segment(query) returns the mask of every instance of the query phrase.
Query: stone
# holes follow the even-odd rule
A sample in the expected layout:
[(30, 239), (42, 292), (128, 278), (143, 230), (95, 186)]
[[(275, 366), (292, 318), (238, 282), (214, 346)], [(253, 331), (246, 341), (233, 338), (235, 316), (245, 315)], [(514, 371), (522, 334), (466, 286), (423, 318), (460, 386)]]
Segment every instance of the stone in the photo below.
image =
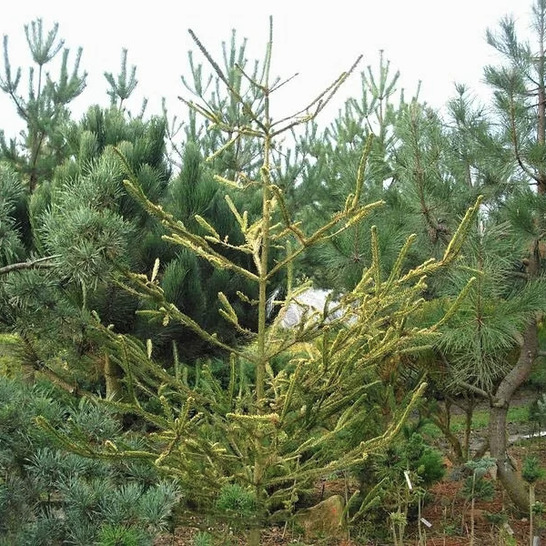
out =
[(303, 528), (306, 537), (323, 536), (339, 536), (340, 531), (344, 530), (344, 523), (342, 519), (344, 508), (344, 500), (342, 496), (338, 495), (334, 495), (310, 508), (304, 509), (297, 514), (295, 519), (297, 524)]

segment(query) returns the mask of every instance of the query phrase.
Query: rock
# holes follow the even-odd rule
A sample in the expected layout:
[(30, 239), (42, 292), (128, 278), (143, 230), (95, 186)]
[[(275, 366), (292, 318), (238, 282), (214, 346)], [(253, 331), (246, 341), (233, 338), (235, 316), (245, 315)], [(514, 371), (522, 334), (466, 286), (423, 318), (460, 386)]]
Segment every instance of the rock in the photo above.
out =
[(332, 536), (336, 536), (344, 527), (342, 518), (344, 507), (344, 499), (339, 495), (333, 495), (313, 507), (300, 511), (296, 516), (295, 520), (304, 530), (306, 537), (321, 535)]

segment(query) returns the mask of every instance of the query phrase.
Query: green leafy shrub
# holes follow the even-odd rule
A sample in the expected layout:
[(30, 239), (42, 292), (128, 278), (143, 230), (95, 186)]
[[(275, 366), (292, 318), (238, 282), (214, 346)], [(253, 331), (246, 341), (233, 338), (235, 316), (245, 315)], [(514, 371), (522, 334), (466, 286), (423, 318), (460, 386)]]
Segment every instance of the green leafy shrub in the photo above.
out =
[(540, 462), (537, 456), (526, 456), (523, 462), (522, 471), (522, 476), (525, 481), (529, 484), (535, 484), (539, 480), (544, 477), (545, 473), (544, 469), (540, 467)]
[(420, 485), (424, 486), (428, 486), (442, 479), (445, 474), (445, 468), (442, 454), (437, 450), (427, 445), (422, 435), (418, 433), (413, 433), (401, 449), (401, 461), (407, 463), (407, 469), (416, 473), (419, 477)]
[(369, 484), (377, 483), (386, 478), (386, 489), (392, 487), (396, 490), (402, 486), (406, 487), (404, 472), (408, 471), (411, 474), (413, 485), (428, 486), (441, 479), (446, 474), (442, 454), (427, 444), (422, 435), (414, 431), (399, 442), (391, 446), (382, 453), (370, 458), (368, 462), (360, 467), (356, 475), (360, 482), (363, 489)]
[(464, 498), (469, 501), (480, 500), (488, 501), (494, 499), (495, 487), (492, 481), (484, 477), (490, 469), (495, 466), (495, 460), (489, 457), (484, 457), (480, 459), (468, 461), (465, 465), (466, 468), (472, 471), (472, 474), (465, 479), (461, 493)]
[(546, 394), (542, 394), (540, 397), (529, 406), (529, 420), (537, 425), (541, 428), (546, 427)]
[[(400, 436), (398, 441), (379, 454), (370, 457), (367, 462), (359, 467), (356, 476), (359, 481), (362, 499), (357, 499), (355, 505), (359, 506), (363, 499), (368, 499), (368, 508), (356, 516), (363, 517), (375, 524), (375, 538), (379, 538), (378, 534), (386, 519), (391, 522), (391, 533), (396, 533), (396, 541), (401, 542), (407, 522), (414, 518), (418, 519), (419, 508), (427, 499), (425, 488), (444, 477), (445, 469), (442, 454), (427, 444), (423, 436), (410, 427), (404, 427), (404, 434)], [(411, 485), (409, 489), (408, 479)]]

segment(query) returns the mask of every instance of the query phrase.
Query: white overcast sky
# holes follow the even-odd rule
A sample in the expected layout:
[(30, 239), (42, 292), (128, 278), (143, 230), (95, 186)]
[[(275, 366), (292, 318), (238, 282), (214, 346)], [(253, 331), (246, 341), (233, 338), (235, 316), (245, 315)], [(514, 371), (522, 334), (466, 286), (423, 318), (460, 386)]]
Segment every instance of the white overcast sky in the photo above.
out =
[[(195, 48), (187, 31), (191, 27), (213, 55), (220, 56), (222, 40), (228, 40), (234, 27), (239, 36), (248, 38), (248, 58), (253, 59), (261, 56), (267, 39), (269, 15), (273, 15), (274, 27), (273, 75), (287, 77), (298, 71), (299, 75), (279, 96), (286, 107), (283, 113), (298, 109), (351, 64), (361, 53), (364, 57), (360, 68), (377, 64), (379, 50), (383, 50), (393, 69), (401, 70), (401, 84), (409, 93), (422, 81), (422, 97), (434, 107), (441, 107), (453, 93), (455, 81), (467, 84), (481, 93), (480, 85), (484, 65), (495, 61), (491, 49), (485, 42), (486, 28), (496, 29), (501, 16), (512, 15), (523, 33), (528, 33), (532, 0), (380, 0), (368, 1), (332, 0), (322, 2), (299, 0), (196, 0), (132, 2), (115, 0), (87, 2), (54, 0), (19, 0), (10, 3), (0, 21), (0, 34), (9, 36), (10, 54), (13, 64), (27, 66), (29, 61), (23, 27), (33, 19), (42, 17), (46, 29), (54, 22), (59, 22), (59, 34), (74, 53), (79, 45), (83, 47), (82, 67), (89, 73), (87, 90), (73, 104), (72, 111), (78, 116), (92, 103), (108, 104), (104, 71), (118, 73), (122, 47), (129, 50), (128, 63), (137, 65), (138, 93), (129, 105), (134, 111), (139, 111), (142, 95), (149, 98), (149, 113), (160, 111), (161, 97), (166, 96), (170, 113), (183, 117), (186, 110), (175, 97), (186, 93), (180, 81), (180, 74), (188, 74), (187, 51)], [(0, 96), (0, 125), (9, 135), (15, 119), (12, 106), (5, 96)], [(342, 105), (344, 95), (356, 93), (359, 77), (353, 75), (353, 80), (337, 100), (334, 112)]]

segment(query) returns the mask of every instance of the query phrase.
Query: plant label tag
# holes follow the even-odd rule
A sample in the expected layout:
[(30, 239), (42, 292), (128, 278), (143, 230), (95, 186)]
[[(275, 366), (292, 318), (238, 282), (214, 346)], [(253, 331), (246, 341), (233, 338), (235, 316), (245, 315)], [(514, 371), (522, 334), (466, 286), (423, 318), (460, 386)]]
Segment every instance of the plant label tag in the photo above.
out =
[(432, 523), (428, 521), (428, 520), (423, 517), (419, 519), (426, 527), (430, 528), (432, 527)]
[(404, 474), (408, 488), (411, 491), (413, 489), (412, 484), (410, 478), (409, 471), (407, 470), (403, 472), (405, 473)]

